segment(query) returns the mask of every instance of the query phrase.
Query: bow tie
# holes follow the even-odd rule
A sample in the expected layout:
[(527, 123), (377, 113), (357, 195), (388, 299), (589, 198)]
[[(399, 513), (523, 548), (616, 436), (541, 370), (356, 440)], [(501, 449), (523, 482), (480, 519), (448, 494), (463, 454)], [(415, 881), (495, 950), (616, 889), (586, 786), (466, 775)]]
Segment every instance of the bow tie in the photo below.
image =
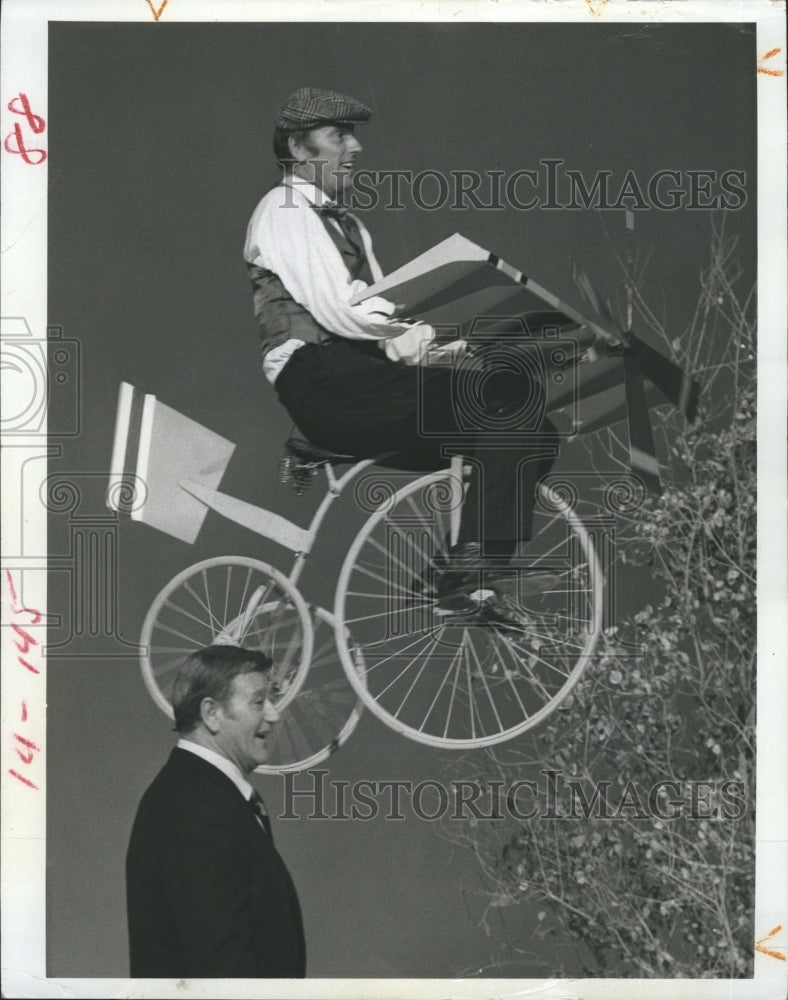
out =
[(335, 219), (340, 222), (346, 215), (349, 211), (347, 207), (334, 204), (326, 204), (321, 206), (315, 205), (313, 206), (318, 213), (322, 216)]

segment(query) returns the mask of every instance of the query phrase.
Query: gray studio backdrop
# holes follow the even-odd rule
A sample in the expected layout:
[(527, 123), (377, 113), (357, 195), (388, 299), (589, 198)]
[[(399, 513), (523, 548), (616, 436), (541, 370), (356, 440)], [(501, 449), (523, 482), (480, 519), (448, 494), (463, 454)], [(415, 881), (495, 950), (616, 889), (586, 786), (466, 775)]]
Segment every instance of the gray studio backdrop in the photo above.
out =
[[(755, 268), (755, 32), (741, 26), (346, 24), (51, 24), (49, 39), (49, 322), (71, 347), (68, 392), (52, 384), (50, 477), (51, 630), (48, 669), (48, 973), (53, 976), (115, 976), (128, 974), (123, 867), (128, 836), (137, 802), (171, 747), (170, 726), (143, 689), (133, 646), (150, 599), (175, 572), (206, 556), (240, 552), (276, 562), (283, 553), (212, 515), (192, 548), (138, 523), (110, 518), (102, 504), (118, 383), (126, 379), (238, 444), (222, 487), (233, 494), (306, 523), (316, 497), (298, 498), (277, 479), (278, 458), (291, 425), (260, 373), (251, 299), (241, 255), (247, 220), (258, 199), (278, 176), (269, 147), (273, 112), (289, 92), (307, 84), (345, 91), (371, 104), (375, 117), (359, 134), (365, 148), (360, 165), (372, 170), (544, 172), (541, 161), (552, 158), (592, 179), (596, 170), (611, 170), (618, 184), (631, 169), (644, 184), (658, 170), (744, 171), (746, 200), (728, 212), (727, 233), (740, 237), (739, 258), (751, 278)], [(275, 820), (277, 840), (302, 895), (312, 976), (450, 977), (488, 964), (494, 945), (479, 927), (479, 880), (473, 857), (438, 837), (431, 824), (410, 815), (403, 821)], [(580, 305), (568, 264), (575, 256), (607, 295), (622, 288), (613, 249), (623, 250), (623, 212), (541, 207), (527, 211), (455, 209), (450, 201), (427, 211), (405, 194), (403, 210), (381, 203), (363, 213), (385, 271), (459, 230)], [(652, 205), (637, 213), (638, 240), (651, 254), (644, 292), (680, 334), (695, 300), (711, 234), (708, 209), (660, 210)], [(366, 717), (349, 743), (326, 765), (335, 780), (440, 778), (448, 755), (415, 745)], [(303, 580), (307, 597), (329, 607), (340, 560), (361, 519), (351, 506), (335, 514)], [(495, 929), (527, 946), (536, 914), (518, 913), (494, 921)], [(277, 777), (257, 781), (275, 816), (282, 808), (283, 786)], [(98, 547), (85, 561), (75, 553), (86, 539)], [(538, 965), (509, 967), (513, 976), (539, 973)], [(562, 463), (580, 461), (567, 448)]]

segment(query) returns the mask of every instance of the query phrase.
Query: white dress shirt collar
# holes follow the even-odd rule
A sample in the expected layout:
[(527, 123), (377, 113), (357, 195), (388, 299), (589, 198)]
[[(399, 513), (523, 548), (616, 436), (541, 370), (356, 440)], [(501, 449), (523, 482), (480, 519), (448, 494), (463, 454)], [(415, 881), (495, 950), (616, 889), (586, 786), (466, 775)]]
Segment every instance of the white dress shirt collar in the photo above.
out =
[(314, 184), (291, 174), (284, 179), (281, 186), (288, 187), (304, 196), (308, 200), (311, 205), (319, 207), (336, 205), (336, 200), (330, 198), (318, 187)]
[(185, 750), (198, 756), (214, 766), (231, 779), (246, 800), (250, 799), (254, 791), (253, 786), (249, 783), (235, 764), (215, 751), (183, 738), (180, 738), (177, 743), (177, 748)]

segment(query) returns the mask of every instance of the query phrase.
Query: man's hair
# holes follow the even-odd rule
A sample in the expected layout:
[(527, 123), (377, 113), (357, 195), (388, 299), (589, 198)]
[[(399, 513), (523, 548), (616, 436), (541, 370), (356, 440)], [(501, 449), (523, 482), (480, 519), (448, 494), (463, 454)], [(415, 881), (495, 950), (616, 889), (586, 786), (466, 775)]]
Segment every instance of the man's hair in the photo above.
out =
[(212, 645), (192, 653), (179, 668), (174, 681), (171, 697), (176, 730), (181, 733), (191, 732), (201, 720), (200, 707), (203, 699), (207, 697), (226, 704), (233, 678), (241, 674), (253, 672), (267, 673), (273, 663), (263, 652), (229, 645)]
[(273, 138), (273, 150), (277, 161), (280, 166), (284, 166), (284, 164), (293, 162), (294, 158), (289, 147), (288, 140), (291, 136), (298, 142), (304, 142), (310, 130), (311, 129), (287, 130), (275, 126)]

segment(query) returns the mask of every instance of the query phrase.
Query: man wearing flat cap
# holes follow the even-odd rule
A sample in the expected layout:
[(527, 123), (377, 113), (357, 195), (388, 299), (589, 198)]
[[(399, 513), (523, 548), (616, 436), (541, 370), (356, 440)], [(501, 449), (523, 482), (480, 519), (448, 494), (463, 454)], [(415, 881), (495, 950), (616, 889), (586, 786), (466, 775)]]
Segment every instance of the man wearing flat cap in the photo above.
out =
[[(350, 190), (355, 163), (362, 149), (355, 127), (370, 120), (371, 110), (359, 100), (333, 91), (303, 88), (291, 94), (277, 115), (272, 147), (283, 172), (282, 181), (264, 196), (252, 215), (247, 232), (244, 255), (253, 286), (255, 312), (262, 341), (264, 373), (301, 432), (315, 445), (365, 458), (396, 451), (389, 464), (412, 470), (441, 469), (448, 464), (440, 439), (420, 435), (420, 419), (445, 429), (450, 438), (460, 433), (451, 365), (416, 369), (435, 333), (432, 326), (392, 320), (393, 304), (378, 296), (352, 306), (353, 297), (383, 277), (366, 226), (341, 203)], [(459, 537), (437, 582), (440, 611), (474, 615), (494, 627), (522, 629), (528, 621), (514, 600), (496, 590), (478, 604), (478, 570), (491, 555), (498, 565), (513, 556), (519, 540), (529, 537), (535, 482), (549, 467), (556, 450), (548, 428), (528, 461), (510, 448), (496, 448), (469, 438), (466, 456), (484, 471), (482, 488), (472, 482), (463, 513)], [(496, 382), (488, 380), (486, 389), (497, 414), (522, 407), (522, 401), (539, 388), (523, 382), (523, 375), (504, 371)], [(465, 345), (457, 341), (445, 350), (461, 351)], [(480, 551), (480, 527), (485, 551)]]

